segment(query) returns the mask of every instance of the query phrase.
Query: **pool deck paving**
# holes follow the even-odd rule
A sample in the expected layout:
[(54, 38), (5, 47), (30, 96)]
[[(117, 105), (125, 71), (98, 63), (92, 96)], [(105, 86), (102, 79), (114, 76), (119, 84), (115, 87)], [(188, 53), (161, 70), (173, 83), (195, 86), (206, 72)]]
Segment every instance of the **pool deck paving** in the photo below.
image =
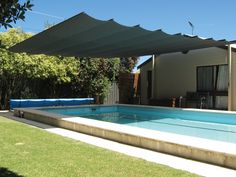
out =
[(153, 151), (116, 142), (109, 140), (96, 137), (84, 134), (69, 130), (52, 126), (34, 121), (16, 117), (10, 112), (4, 111), (6, 112), (0, 112), (0, 116), (6, 117), (17, 121), (21, 122), (43, 129), (48, 132), (56, 134), (76, 140), (89, 144), (96, 146), (114, 151), (125, 154), (131, 156), (139, 158), (152, 162), (169, 166), (174, 168), (191, 172), (200, 175), (204, 176), (221, 177), (227, 176), (228, 177), (236, 177), (236, 170), (234, 170), (218, 166), (200, 162), (179, 157), (174, 156)]

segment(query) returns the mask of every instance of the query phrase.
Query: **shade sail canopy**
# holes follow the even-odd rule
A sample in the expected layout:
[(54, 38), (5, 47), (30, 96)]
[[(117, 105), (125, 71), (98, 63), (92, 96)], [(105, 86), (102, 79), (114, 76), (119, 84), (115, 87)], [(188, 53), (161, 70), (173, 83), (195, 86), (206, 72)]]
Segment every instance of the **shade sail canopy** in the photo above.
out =
[(151, 31), (144, 29), (139, 26), (129, 27), (121, 25), (113, 20), (104, 21), (95, 19), (85, 13), (81, 13), (46, 30), (10, 48), (10, 51), (15, 52), (25, 52), (31, 54), (59, 55), (66, 56), (91, 57), (117, 57), (140, 56), (147, 55), (189, 51), (190, 50), (203, 48), (220, 46), (224, 46), (230, 42), (223, 40), (216, 41), (211, 38), (207, 39), (203, 39), (197, 36), (191, 36), (179, 34), (170, 35), (161, 30)]

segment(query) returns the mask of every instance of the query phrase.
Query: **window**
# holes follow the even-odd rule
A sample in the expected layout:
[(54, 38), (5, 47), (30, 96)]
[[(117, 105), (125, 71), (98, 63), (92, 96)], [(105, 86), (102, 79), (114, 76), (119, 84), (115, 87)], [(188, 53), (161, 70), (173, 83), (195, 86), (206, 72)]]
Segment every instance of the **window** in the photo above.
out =
[(200, 92), (204, 92), (223, 91), (227, 91), (228, 87), (228, 65), (216, 65), (212, 66), (203, 66), (197, 67), (197, 91)]
[(200, 92), (206, 92), (213, 91), (214, 85), (214, 66), (205, 66), (201, 67), (197, 67), (197, 91)]
[(223, 109), (227, 108), (227, 104), (228, 86), (228, 65), (215, 65), (213, 66), (201, 66), (197, 67), (197, 92), (207, 92), (210, 96), (210, 101), (213, 108), (220, 107), (225, 108)]

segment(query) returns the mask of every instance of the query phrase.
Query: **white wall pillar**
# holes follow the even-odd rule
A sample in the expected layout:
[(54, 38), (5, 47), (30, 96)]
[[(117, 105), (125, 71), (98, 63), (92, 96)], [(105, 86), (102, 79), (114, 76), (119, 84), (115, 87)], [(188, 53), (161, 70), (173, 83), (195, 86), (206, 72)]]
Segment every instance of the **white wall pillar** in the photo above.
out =
[(228, 68), (229, 71), (228, 75), (229, 73), (228, 93), (228, 110), (231, 111), (232, 109), (232, 100), (233, 102), (232, 98), (233, 100), (232, 96), (233, 98), (232, 89), (233, 91), (232, 85), (233, 81), (232, 80), (232, 57), (231, 46), (229, 43), (228, 48)]

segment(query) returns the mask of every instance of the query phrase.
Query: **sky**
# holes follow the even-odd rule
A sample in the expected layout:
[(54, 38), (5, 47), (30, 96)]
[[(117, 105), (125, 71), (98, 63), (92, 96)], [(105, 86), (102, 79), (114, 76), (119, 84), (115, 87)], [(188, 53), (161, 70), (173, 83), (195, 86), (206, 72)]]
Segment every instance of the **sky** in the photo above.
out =
[[(31, 12), (27, 12), (25, 21), (20, 21), (13, 25), (13, 27), (21, 28), (26, 32), (31, 32), (35, 34), (44, 30), (46, 24), (56, 24), (81, 12), (85, 12), (96, 19), (105, 20), (113, 19), (122, 25), (133, 26), (138, 24), (145, 29), (152, 30), (161, 29), (170, 34), (182, 33), (185, 34), (191, 34), (192, 30), (188, 22), (189, 20), (194, 26), (193, 34), (196, 35), (207, 38), (212, 37), (217, 40), (224, 39), (231, 41), (232, 40), (236, 40), (235, 6), (236, 8), (236, 0), (155, 0), (30, 0), (34, 6)], [(143, 57), (139, 63), (139, 64), (146, 60), (147, 57)], [(2, 27), (0, 31), (5, 31)], [(27, 1), (25, 0), (20, 0), (20, 2)]]

